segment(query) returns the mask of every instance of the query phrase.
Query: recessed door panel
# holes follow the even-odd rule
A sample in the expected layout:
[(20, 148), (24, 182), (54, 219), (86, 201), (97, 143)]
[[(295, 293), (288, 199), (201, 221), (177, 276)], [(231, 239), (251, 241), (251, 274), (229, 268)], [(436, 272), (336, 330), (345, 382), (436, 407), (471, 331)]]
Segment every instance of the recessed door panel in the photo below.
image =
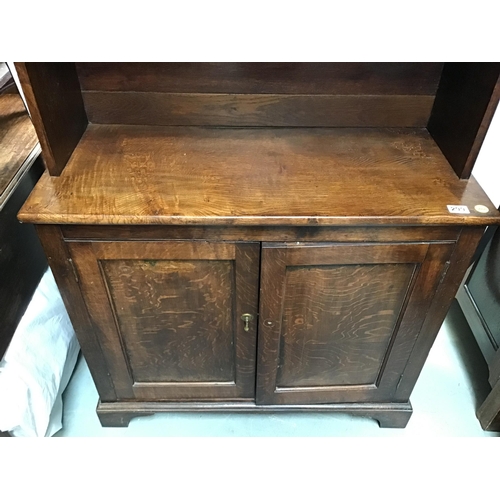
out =
[[(100, 338), (121, 399), (174, 400), (199, 400), (250, 399), (254, 397), (255, 385), (255, 358), (259, 255), (259, 245), (251, 243), (163, 242), (71, 242), (69, 246), (95, 327), (100, 330)], [(247, 327), (240, 317), (246, 313), (253, 316)]]
[(306, 244), (298, 245), (265, 243), (262, 250), (257, 402), (261, 404), (285, 404), (381, 401), (390, 401), (405, 366), (438, 283), (444, 272), (446, 259), (451, 255), (452, 243), (366, 244)]
[(368, 265), (320, 266), (294, 266), (287, 268), (277, 379), (277, 387), (297, 387), (351, 385), (376, 385), (379, 374), (392, 337), (416, 266), (412, 264), (373, 264)]

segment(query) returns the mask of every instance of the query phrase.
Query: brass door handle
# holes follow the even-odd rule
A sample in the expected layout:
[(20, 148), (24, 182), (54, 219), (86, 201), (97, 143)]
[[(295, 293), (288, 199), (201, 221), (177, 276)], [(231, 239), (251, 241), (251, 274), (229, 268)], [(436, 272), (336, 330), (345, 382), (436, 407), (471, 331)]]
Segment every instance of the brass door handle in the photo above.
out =
[(249, 322), (253, 320), (253, 315), (248, 313), (246, 313), (241, 316), (241, 319), (245, 322), (244, 331), (247, 332), (249, 331)]

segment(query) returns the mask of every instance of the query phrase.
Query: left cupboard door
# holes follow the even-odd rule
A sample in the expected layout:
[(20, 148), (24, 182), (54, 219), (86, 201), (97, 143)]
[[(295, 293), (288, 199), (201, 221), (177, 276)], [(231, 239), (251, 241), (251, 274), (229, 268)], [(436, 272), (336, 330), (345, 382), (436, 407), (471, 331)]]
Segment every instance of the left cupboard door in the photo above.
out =
[(258, 306), (259, 257), (260, 245), (256, 243), (226, 243), (198, 241), (112, 242), (67, 242), (89, 313), (100, 339), (119, 400), (163, 401), (196, 401), (255, 400), (256, 333)]

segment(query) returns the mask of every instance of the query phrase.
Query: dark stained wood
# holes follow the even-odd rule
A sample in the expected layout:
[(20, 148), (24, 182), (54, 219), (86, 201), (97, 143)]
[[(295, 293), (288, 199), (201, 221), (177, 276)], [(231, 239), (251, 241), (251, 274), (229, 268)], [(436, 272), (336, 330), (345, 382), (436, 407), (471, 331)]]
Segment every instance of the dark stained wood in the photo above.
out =
[(113, 381), (107, 368), (106, 357), (103, 351), (103, 343), (90, 317), (79, 286), (78, 279), (72, 261), (62, 237), (61, 230), (57, 226), (45, 225), (36, 227), (41, 242), (73, 326), (83, 354), (86, 360), (100, 396), (101, 401), (116, 401), (117, 398)]
[[(58, 177), (43, 176), (19, 215), (22, 221), (40, 223), (83, 224), (266, 225), (366, 225), (471, 224), (483, 225), (497, 222), (500, 216), (476, 181), (462, 182), (458, 180), (438, 148), (425, 130), (387, 129), (210, 129), (200, 128), (90, 125), (62, 175)], [(468, 215), (449, 213), (447, 205), (467, 205), (470, 211)], [(487, 206), (490, 213), (482, 214), (473, 209), (478, 203)]]
[(88, 239), (95, 240), (145, 240), (149, 241), (182, 239), (191, 240), (261, 241), (304, 242), (310, 241), (385, 242), (423, 241), (444, 240), (455, 241), (460, 233), (460, 228), (454, 227), (408, 227), (324, 227), (313, 226), (291, 227), (284, 226), (266, 227), (251, 226), (247, 227), (220, 226), (216, 227), (204, 226), (80, 226), (67, 225), (60, 228), (66, 240)]
[(445, 63), (431, 116), (428, 125), (428, 129), (434, 139), (441, 149), (455, 171), (460, 178), (469, 178), (476, 159), (497, 105), (500, 98), (500, 63)]
[(477, 412), (477, 416), (483, 429), (489, 431), (500, 431), (500, 380), (499, 378), (493, 386), (493, 389)]
[[(446, 268), (446, 261), (451, 254), (453, 244), (418, 244), (394, 245), (392, 250), (384, 245), (360, 245), (332, 244), (321, 247), (302, 244), (295, 247), (264, 243), (262, 252), (257, 397), (258, 404), (283, 404), (379, 401), (389, 401), (399, 382), (399, 374), (406, 364), (424, 318), (423, 314), (432, 302), (434, 292)], [(307, 259), (312, 250), (325, 253), (322, 259), (313, 256), (309, 264)], [(385, 265), (381, 257), (387, 253)]]
[(342, 385), (358, 385), (375, 386), (415, 267), (411, 264), (363, 265), (329, 265), (294, 266), (287, 270), (285, 297), (283, 304), (282, 328), (276, 384), (278, 388), (337, 386)]
[(18, 93), (0, 95), (0, 207), (10, 192), (7, 188), (13, 181), (20, 170), (23, 164), (38, 143), (36, 133), (22, 100)]
[(435, 95), (443, 63), (358, 63), (76, 63), (82, 89), (87, 90), (108, 91), (214, 93), (281, 93), (285, 94), (392, 95)]
[(234, 293), (233, 286), (234, 269), (231, 261), (155, 260), (113, 260), (101, 261), (101, 268), (107, 284), (125, 351), (129, 361), (135, 383), (146, 382), (219, 382), (234, 383), (233, 322), (232, 298)]
[(496, 352), (499, 348), (500, 344), (500, 232), (497, 228), (492, 238), (484, 250), (482, 255), (470, 273), (465, 285), (466, 289), (476, 308), (482, 324), (485, 328), (488, 336), (489, 341)]
[[(497, 97), (490, 64), (445, 65), (432, 63), (82, 63), (77, 64), (29, 63), (20, 67), (47, 158), (54, 160), (61, 150), (71, 157), (59, 178), (44, 175), (20, 213), (21, 220), (37, 223), (102, 399), (97, 410), (103, 425), (127, 425), (131, 417), (162, 411), (344, 411), (376, 418), (385, 426), (405, 427), (411, 412), (409, 396), (485, 225), (498, 224), (500, 215), (475, 180), (456, 179), (468, 175), (487, 128)], [(134, 125), (90, 124), (83, 134), (84, 115), (80, 81), (91, 121), (126, 122)], [(53, 92), (60, 83), (73, 96), (64, 110), (59, 109), (66, 98)], [(450, 213), (447, 205), (466, 205), (470, 214)], [(241, 317), (245, 312), (254, 315), (246, 333)], [(257, 320), (259, 324), (258, 357), (256, 361)], [(439, 80), (438, 96), (429, 116)], [(486, 214), (474, 208), (485, 204)]]
[(405, 428), (412, 414), (412, 407), (410, 403), (348, 403), (293, 405), (284, 404), (276, 405), (257, 405), (251, 402), (207, 402), (203, 403), (193, 402), (176, 403), (162, 402), (122, 402), (104, 403), (100, 402), (97, 408), (97, 413), (103, 426), (118, 427), (128, 427), (131, 418), (150, 415), (154, 413), (177, 412), (227, 412), (250, 413), (311, 412), (346, 413), (358, 416), (368, 417), (378, 420), (381, 428)]
[(476, 303), (474, 299), (468, 290), (466, 284), (463, 284), (459, 289), (457, 293), (456, 298), (471, 330), (478, 346), (487, 364), (491, 361), (495, 354), (495, 347), (492, 342), (493, 337), (488, 326), (484, 321)]
[(18, 325), (47, 266), (47, 262), (33, 226), (29, 224), (20, 224), (15, 216), (44, 170), (40, 159), (30, 165), (18, 184), (0, 209), (0, 361), (3, 356)]
[(74, 63), (16, 63), (16, 68), (28, 105), (32, 119), (42, 147), (42, 154), (46, 167), (51, 175), (60, 175), (85, 130), (88, 123)]
[(477, 411), (477, 416), (484, 430), (500, 430), (500, 305), (500, 231), (496, 228), (490, 227), (482, 239), (491, 238), (486, 245), (481, 241), (480, 247), (484, 247), (482, 253), (480, 253), (460, 289), (457, 295), (457, 299), (489, 369), (489, 382), (493, 389)]
[[(86, 303), (104, 345), (107, 364), (115, 382), (118, 397), (122, 399), (176, 399), (180, 400), (237, 399), (254, 398), (258, 271), (258, 244), (235, 243), (181, 242), (150, 242), (68, 243), (77, 270)], [(248, 332), (243, 331), (244, 324), (240, 318), (243, 313), (250, 313), (255, 317)]]
[(389, 96), (385, 95), (365, 96), (254, 94), (173, 94), (142, 92), (84, 92), (83, 96), (89, 121), (93, 123), (108, 124), (178, 126), (295, 127), (426, 127), (434, 100), (434, 96), (418, 95)]
[(430, 307), (426, 312), (426, 316), (419, 336), (413, 348), (412, 354), (407, 365), (401, 372), (401, 378), (392, 400), (402, 402), (407, 401), (422, 369), (426, 359), (460, 285), (484, 230), (484, 228), (464, 228), (449, 260), (447, 271), (435, 292), (435, 299)]

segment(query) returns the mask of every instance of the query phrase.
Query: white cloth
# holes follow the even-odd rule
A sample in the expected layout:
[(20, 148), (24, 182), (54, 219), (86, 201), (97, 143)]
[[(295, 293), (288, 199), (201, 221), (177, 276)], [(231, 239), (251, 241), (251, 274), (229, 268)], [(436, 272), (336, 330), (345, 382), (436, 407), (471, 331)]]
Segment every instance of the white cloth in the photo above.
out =
[(7, 351), (0, 365), (0, 430), (9, 431), (15, 436), (51, 436), (62, 428), (62, 393), (68, 382), (76, 362), (79, 348), (73, 329), (50, 269), (44, 275), (27, 309), (18, 326)]

